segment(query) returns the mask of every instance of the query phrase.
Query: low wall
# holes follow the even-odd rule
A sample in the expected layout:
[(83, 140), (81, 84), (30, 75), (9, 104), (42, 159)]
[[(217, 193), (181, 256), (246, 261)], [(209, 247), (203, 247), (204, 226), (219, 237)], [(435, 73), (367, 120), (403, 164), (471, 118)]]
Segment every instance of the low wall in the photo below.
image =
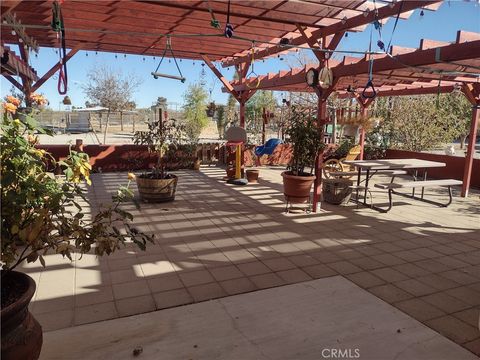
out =
[[(394, 159), (409, 158), (414, 158), (426, 160), (435, 161), (446, 163), (446, 166), (441, 168), (432, 168), (428, 170), (429, 177), (441, 179), (452, 179), (463, 180), (465, 162), (465, 158), (461, 157), (444, 155), (414, 152), (399, 150), (392, 150), (388, 149), (386, 153), (386, 158)], [(480, 159), (474, 159), (473, 164), (471, 180), (471, 187), (480, 187)]]
[[(157, 159), (156, 154), (148, 152), (148, 147), (141, 145), (83, 145), (83, 151), (89, 155), (91, 164), (94, 171), (110, 172), (115, 171), (125, 171), (151, 168), (155, 166)], [(180, 152), (174, 156), (175, 160), (166, 160), (167, 169), (173, 170), (183, 168), (193, 168), (194, 157), (186, 155)], [(67, 157), (69, 152), (69, 145), (40, 145), (37, 147), (48, 151), (57, 160)]]

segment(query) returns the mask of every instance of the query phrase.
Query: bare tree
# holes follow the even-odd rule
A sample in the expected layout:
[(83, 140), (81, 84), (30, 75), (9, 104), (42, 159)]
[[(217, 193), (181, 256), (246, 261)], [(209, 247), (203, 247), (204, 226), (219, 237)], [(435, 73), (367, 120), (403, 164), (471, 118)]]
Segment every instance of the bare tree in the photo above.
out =
[(110, 114), (113, 111), (128, 110), (134, 103), (131, 98), (136, 89), (141, 83), (140, 79), (133, 74), (125, 75), (105, 65), (92, 67), (87, 76), (87, 83), (83, 86), (83, 90), (90, 103), (104, 107), (108, 109), (106, 122), (105, 126), (103, 143), (105, 143), (108, 129)]

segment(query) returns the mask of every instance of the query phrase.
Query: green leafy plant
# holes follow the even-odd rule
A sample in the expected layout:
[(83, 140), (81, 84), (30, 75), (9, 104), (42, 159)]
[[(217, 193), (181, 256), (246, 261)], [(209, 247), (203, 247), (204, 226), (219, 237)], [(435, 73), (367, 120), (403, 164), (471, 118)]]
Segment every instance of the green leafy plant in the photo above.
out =
[[(49, 153), (36, 147), (36, 133), (50, 134), (37, 123), (33, 115), (16, 111), (21, 101), (8, 96), (3, 106), (4, 111), (1, 126), (2, 135), (1, 142), (1, 234), (2, 238), (1, 251), (2, 269), (11, 270), (25, 261), (30, 262), (40, 261), (45, 267), (44, 255), (48, 253), (57, 253), (72, 260), (72, 252), (88, 253), (92, 251), (97, 255), (111, 254), (130, 240), (144, 251), (147, 242), (153, 242), (153, 237), (145, 234), (132, 227), (133, 216), (119, 206), (122, 202), (130, 199), (133, 194), (129, 187), (132, 176), (127, 185), (119, 188), (110, 207), (102, 208), (91, 216), (86, 215), (91, 209), (89, 200), (86, 195), (86, 186), (90, 184), (90, 172), (91, 168), (87, 154), (70, 149), (70, 154), (65, 160), (57, 162)], [(59, 167), (63, 170), (63, 176), (55, 176), (48, 171), (48, 166)]]
[(310, 174), (313, 173), (316, 158), (325, 147), (325, 145), (321, 137), (320, 131), (317, 125), (316, 119), (305, 112), (298, 111), (295, 107), (292, 107), (291, 116), (286, 128), (287, 142), (292, 145), (292, 159), (289, 167), (293, 175), (302, 175), (309, 174), (304, 171), (306, 167), (310, 167)]
[(174, 119), (164, 120), (166, 119), (160, 119), (160, 120), (147, 123), (148, 129), (147, 131), (137, 131), (134, 135), (134, 143), (137, 145), (148, 145), (149, 151), (157, 153), (157, 163), (151, 172), (145, 173), (141, 175), (142, 177), (160, 179), (168, 179), (170, 176), (166, 169), (165, 155), (175, 153), (177, 147), (186, 141), (186, 136), (184, 126), (180, 124)]

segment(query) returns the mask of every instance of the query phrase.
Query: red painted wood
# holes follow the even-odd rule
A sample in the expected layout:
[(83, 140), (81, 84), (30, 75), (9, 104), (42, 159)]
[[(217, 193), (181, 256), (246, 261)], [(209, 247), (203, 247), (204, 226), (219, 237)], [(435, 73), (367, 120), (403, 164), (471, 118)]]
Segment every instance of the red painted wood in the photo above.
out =
[(472, 108), (472, 116), (468, 147), (465, 163), (463, 179), (462, 194), (463, 197), (467, 197), (469, 190), (471, 182), (472, 175), (473, 161), (473, 157), (475, 150), (476, 138), (478, 126), (480, 115), (480, 104), (478, 104)]
[[(315, 175), (313, 199), (312, 210), (313, 212), (317, 212), (318, 205), (320, 201), (321, 197), (322, 185), (322, 175), (323, 157), (321, 153), (317, 157), (315, 165)], [(324, 126), (327, 121), (327, 102), (326, 98), (318, 97), (317, 119), (319, 130), (319, 136), (323, 139), (323, 130)]]

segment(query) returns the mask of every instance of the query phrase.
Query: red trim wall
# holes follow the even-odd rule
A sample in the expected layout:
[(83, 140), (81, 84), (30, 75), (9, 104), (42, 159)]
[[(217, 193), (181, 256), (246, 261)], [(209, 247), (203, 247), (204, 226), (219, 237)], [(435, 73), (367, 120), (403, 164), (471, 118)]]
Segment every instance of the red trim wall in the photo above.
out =
[[(386, 158), (396, 159), (407, 158), (414, 158), (426, 160), (442, 162), (446, 163), (446, 167), (438, 168), (432, 168), (428, 170), (428, 176), (433, 178), (444, 179), (452, 179), (463, 180), (465, 162), (465, 158), (463, 157), (434, 154), (397, 150), (387, 150), (386, 154)], [(480, 187), (480, 159), (473, 159), (473, 165), (471, 181), (471, 187)]]
[[(152, 168), (156, 162), (156, 154), (148, 152), (148, 147), (140, 145), (83, 145), (83, 151), (89, 155), (91, 164), (94, 171), (110, 172), (113, 171), (123, 171)], [(69, 152), (69, 145), (39, 145), (38, 147), (47, 151), (57, 160), (67, 157)]]

